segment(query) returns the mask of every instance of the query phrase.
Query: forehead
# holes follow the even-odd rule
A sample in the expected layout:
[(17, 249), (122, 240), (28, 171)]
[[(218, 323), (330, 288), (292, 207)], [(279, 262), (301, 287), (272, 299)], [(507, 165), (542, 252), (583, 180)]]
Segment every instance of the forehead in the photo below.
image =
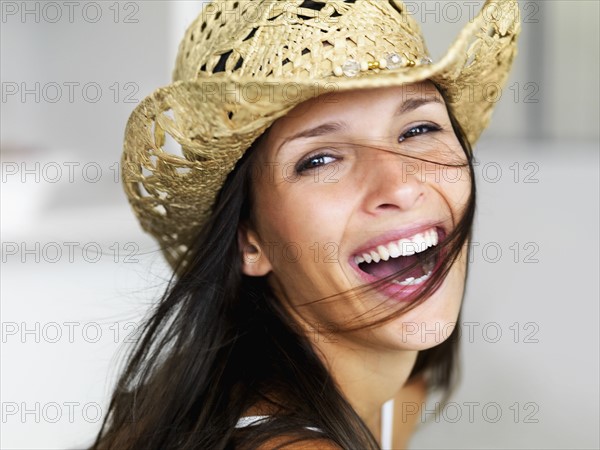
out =
[(429, 102), (439, 105), (445, 105), (442, 95), (430, 80), (417, 83), (392, 87), (335, 92), (331, 92), (306, 101), (292, 109), (287, 115), (277, 120), (271, 127), (268, 133), (267, 140), (271, 144), (284, 140), (300, 131), (328, 122), (337, 121), (359, 125), (364, 124), (366, 118), (396, 116)]

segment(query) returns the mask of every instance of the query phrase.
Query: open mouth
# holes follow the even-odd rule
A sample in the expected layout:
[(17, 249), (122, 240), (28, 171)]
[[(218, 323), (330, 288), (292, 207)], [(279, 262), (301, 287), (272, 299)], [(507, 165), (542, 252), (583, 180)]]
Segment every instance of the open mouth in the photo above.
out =
[(355, 256), (354, 260), (360, 270), (378, 279), (384, 278), (414, 265), (411, 270), (401, 275), (403, 279), (394, 279), (391, 283), (405, 286), (421, 284), (429, 278), (437, 262), (438, 256), (432, 249), (437, 245), (440, 238), (440, 231), (435, 227), (415, 234), (410, 237), (392, 241), (371, 250)]

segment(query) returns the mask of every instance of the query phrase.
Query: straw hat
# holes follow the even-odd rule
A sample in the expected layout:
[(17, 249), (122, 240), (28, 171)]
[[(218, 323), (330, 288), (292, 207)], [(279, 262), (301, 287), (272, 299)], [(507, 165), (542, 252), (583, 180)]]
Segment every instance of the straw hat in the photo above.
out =
[[(136, 107), (127, 123), (122, 161), (124, 187), (130, 203), (143, 228), (157, 239), (168, 262), (174, 267), (209, 215), (217, 194), (228, 174), (251, 144), (277, 119), (301, 102), (327, 92), (394, 86), (430, 79), (441, 87), (451, 102), (458, 120), (473, 145), (487, 125), (516, 53), (516, 39), (520, 30), (518, 4), (513, 0), (487, 0), (476, 17), (466, 25), (443, 57), (434, 63), (430, 59), (419, 28), (401, 1), (367, 0), (274, 1), (270, 0), (223, 1), (208, 3), (188, 29), (180, 45), (172, 84), (156, 90)], [(177, 149), (167, 148), (166, 139), (174, 139)]]

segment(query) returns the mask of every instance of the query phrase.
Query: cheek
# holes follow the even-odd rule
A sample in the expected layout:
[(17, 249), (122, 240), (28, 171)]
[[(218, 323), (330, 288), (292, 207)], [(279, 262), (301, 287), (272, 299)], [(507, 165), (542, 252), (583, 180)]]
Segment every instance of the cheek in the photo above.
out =
[[(254, 212), (258, 235), (272, 267), (273, 273), (283, 282), (294, 284), (307, 278), (311, 279), (312, 284), (320, 284), (319, 280), (328, 275), (320, 263), (337, 261), (339, 244), (342, 239), (349, 210), (343, 206), (344, 202), (337, 202), (323, 191), (315, 198), (306, 186), (292, 185), (271, 185), (268, 190), (263, 190), (256, 200)], [(331, 269), (331, 264), (327, 264), (327, 269)]]
[(438, 185), (440, 190), (454, 214), (466, 206), (469, 200), (471, 188), (471, 180), (468, 167), (448, 167), (444, 166), (439, 170)]
[(350, 199), (346, 196), (342, 197), (337, 186), (332, 185), (325, 188), (317, 183), (312, 184), (304, 179), (293, 184), (285, 181), (279, 185), (266, 187), (255, 203), (255, 215), (260, 223), (259, 230), (260, 235), (266, 240), (270, 239), (284, 245), (288, 243), (296, 243), (303, 246), (317, 243), (321, 245), (332, 242), (339, 243), (353, 207), (350, 203)]

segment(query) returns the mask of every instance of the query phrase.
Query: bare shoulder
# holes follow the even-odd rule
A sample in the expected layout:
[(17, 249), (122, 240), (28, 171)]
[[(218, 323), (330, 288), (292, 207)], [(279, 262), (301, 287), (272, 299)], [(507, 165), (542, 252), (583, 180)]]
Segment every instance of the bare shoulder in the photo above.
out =
[(297, 438), (285, 436), (273, 439), (260, 446), (257, 450), (312, 450), (316, 449), (323, 450), (343, 450), (342, 448), (330, 440), (324, 439), (314, 439), (297, 441)]

